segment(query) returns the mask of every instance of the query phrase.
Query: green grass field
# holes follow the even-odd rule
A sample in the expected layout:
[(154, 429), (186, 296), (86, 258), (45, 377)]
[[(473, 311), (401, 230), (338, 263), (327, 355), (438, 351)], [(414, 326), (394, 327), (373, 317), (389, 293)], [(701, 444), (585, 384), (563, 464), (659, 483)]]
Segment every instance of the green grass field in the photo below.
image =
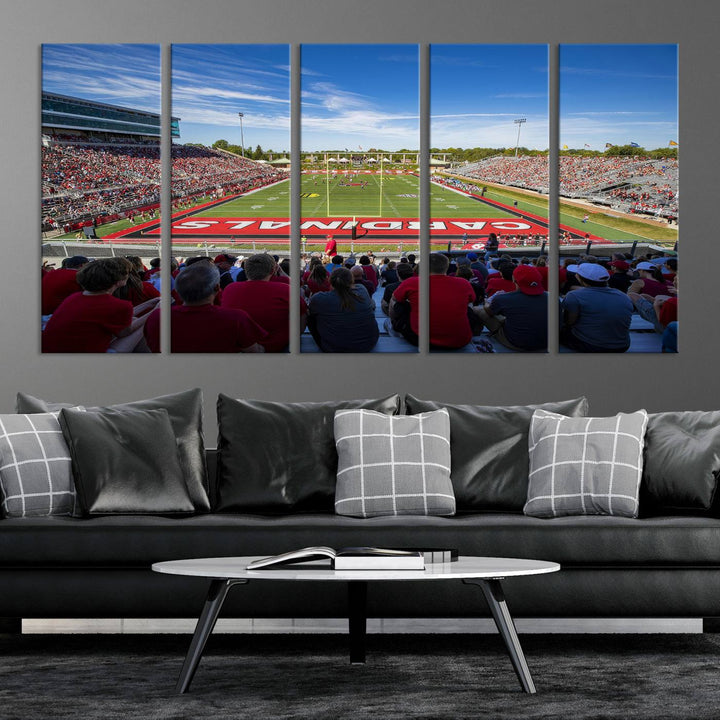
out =
[[(340, 176), (330, 182), (330, 190), (328, 198), (324, 174), (302, 174), (301, 213), (303, 218), (346, 217), (350, 218), (393, 217), (416, 218), (419, 211), (419, 178), (414, 175), (382, 176), (382, 193), (380, 175), (358, 173), (351, 182), (368, 182), (364, 188), (356, 185), (340, 186)], [(614, 218), (599, 212), (590, 212), (588, 223), (582, 223), (585, 210), (561, 202), (560, 223), (582, 232), (621, 242), (627, 242), (648, 240), (674, 242), (677, 238), (677, 229), (657, 227), (626, 218)], [(209, 209), (200, 211), (197, 217), (289, 217), (289, 181)], [(481, 203), (450, 190), (431, 183), (430, 205), (432, 218), (502, 218), (513, 217), (513, 213)], [(546, 218), (548, 211), (547, 197), (531, 196), (521, 192), (491, 188), (486, 195), (488, 199), (512, 206), (514, 201), (518, 201), (517, 210)]]
[[(301, 213), (303, 218), (417, 218), (419, 211), (419, 178), (415, 175), (383, 175), (358, 173), (352, 180), (339, 175), (327, 186), (324, 174), (302, 174)], [(619, 242), (648, 241), (671, 243), (677, 241), (677, 229), (654, 226), (625, 217), (613, 217), (600, 211), (587, 210), (560, 202), (560, 223), (576, 230)], [(290, 214), (290, 184), (289, 180), (221, 204), (199, 210), (192, 216), (199, 218), (288, 218)], [(477, 201), (433, 183), (431, 187), (430, 204), (430, 217), (439, 219), (470, 218), (498, 219), (515, 217), (512, 212)], [(486, 198), (510, 206), (517, 200), (517, 210), (547, 219), (548, 202), (546, 197), (530, 195), (510, 189), (499, 189), (490, 187)], [(129, 226), (128, 220), (97, 228), (100, 237)], [(586, 212), (591, 215), (587, 222), (581, 222)], [(75, 234), (71, 233), (62, 237), (73, 238)]]

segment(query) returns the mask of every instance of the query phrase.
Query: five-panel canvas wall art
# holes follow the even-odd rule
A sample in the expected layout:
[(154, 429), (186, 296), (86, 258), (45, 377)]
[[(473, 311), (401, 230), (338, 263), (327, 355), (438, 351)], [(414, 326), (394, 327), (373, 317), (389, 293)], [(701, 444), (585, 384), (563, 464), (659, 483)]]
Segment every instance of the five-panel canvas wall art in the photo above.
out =
[[(422, 346), (432, 353), (617, 353), (678, 352), (678, 49), (676, 45), (560, 45), (558, 63), (551, 63), (547, 45), (439, 44), (424, 52), (415, 45), (367, 44), (301, 45), (299, 70), (292, 65), (290, 45), (173, 44), (170, 72), (161, 73), (160, 45), (49, 44), (42, 47), (42, 351), (48, 353), (288, 353), (291, 346), (303, 353), (417, 353)], [(170, 113), (161, 113), (162, 77), (170, 79)], [(550, 91), (557, 81), (559, 104), (551, 108)], [(161, 198), (170, 195), (169, 213), (161, 214)], [(560, 323), (557, 332), (549, 333), (549, 318)], [(301, 81), (291, 92), (293, 72)]]

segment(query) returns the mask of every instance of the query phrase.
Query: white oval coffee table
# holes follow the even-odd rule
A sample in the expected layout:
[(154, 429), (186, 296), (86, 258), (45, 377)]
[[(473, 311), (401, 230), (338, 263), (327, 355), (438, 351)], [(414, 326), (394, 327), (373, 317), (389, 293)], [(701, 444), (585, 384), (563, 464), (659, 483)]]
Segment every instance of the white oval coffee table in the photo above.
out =
[(367, 582), (387, 582), (436, 581), (457, 580), (480, 587), (488, 604), (497, 627), (505, 643), (514, 669), (525, 692), (534, 693), (535, 687), (520, 644), (511, 615), (504, 598), (501, 582), (504, 578), (545, 574), (560, 571), (560, 565), (553, 562), (515, 558), (475, 557), (468, 556), (449, 563), (430, 564), (423, 570), (369, 570), (335, 571), (322, 561), (248, 571), (247, 565), (260, 557), (204, 558), (159, 562), (152, 565), (152, 571), (176, 575), (205, 577), (211, 579), (210, 587), (176, 686), (176, 691), (181, 694), (188, 690), (200, 661), (207, 640), (212, 631), (230, 587), (256, 581), (310, 581), (347, 583), (349, 604), (350, 663), (363, 663), (365, 659), (366, 610)]

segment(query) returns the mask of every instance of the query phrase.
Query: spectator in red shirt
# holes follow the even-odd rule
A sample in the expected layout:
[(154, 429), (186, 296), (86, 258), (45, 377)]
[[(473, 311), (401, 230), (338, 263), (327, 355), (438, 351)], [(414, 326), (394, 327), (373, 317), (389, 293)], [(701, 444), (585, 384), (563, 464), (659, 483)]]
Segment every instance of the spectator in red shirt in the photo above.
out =
[(324, 252), (327, 256), (332, 258), (337, 255), (337, 243), (332, 235), (327, 235), (326, 240), (326, 244)]
[(677, 258), (667, 258), (664, 264), (661, 268), (662, 273), (664, 281), (668, 283), (672, 283), (678, 271), (678, 267)]
[[(472, 337), (472, 333), (468, 314), (470, 305), (475, 299), (475, 293), (470, 283), (462, 278), (448, 276), (449, 261), (446, 255), (439, 253), (431, 253), (429, 257), (430, 313), (430, 347), (438, 349), (457, 349), (469, 343)], [(418, 345), (419, 316), (420, 278), (416, 275), (401, 283), (393, 294), (393, 302), (390, 308), (391, 318), (404, 311), (397, 305), (406, 301), (409, 305), (409, 321), (406, 327), (400, 330), (405, 338), (414, 345)]]
[[(247, 281), (232, 283), (223, 290), (222, 307), (241, 309), (246, 311), (254, 321), (268, 333), (268, 337), (263, 339), (261, 343), (267, 352), (287, 352), (289, 341), (290, 285), (282, 282), (270, 282), (276, 271), (276, 263), (270, 255), (262, 253), (247, 257), (244, 267)], [(305, 301), (301, 297), (300, 301), (301, 323), (301, 331), (305, 329), (307, 308)]]
[(134, 309), (130, 302), (113, 297), (113, 292), (127, 282), (127, 265), (118, 258), (106, 258), (90, 263), (77, 272), (77, 280), (83, 290), (66, 298), (52, 315), (42, 335), (43, 352), (51, 353), (72, 352), (148, 352), (143, 336), (143, 327), (148, 315), (134, 316), (142, 311)]
[[(631, 292), (628, 292), (628, 296), (632, 301), (639, 314), (646, 320), (652, 323), (655, 327), (656, 332), (663, 333), (667, 326), (672, 322), (678, 319), (677, 315), (678, 301), (677, 295), (659, 294), (654, 297)], [(673, 292), (677, 293), (678, 277), (676, 273), (672, 285)]]
[(67, 296), (82, 290), (77, 281), (77, 271), (89, 263), (89, 259), (83, 256), (74, 256), (64, 260), (61, 268), (46, 273), (42, 278), (41, 293), (42, 297), (41, 310), (43, 316), (51, 315)]
[[(171, 310), (171, 352), (176, 353), (191, 353), (198, 352), (215, 353), (264, 352), (264, 348), (259, 343), (267, 337), (267, 333), (252, 320), (247, 313), (241, 310), (219, 307), (214, 304), (215, 296), (220, 289), (220, 269), (209, 261), (202, 261), (185, 268), (176, 278), (176, 291), (183, 301), (183, 305), (174, 305)], [(160, 314), (157, 308), (148, 318), (145, 328), (145, 335), (148, 345), (153, 352), (160, 352)]]
[(142, 280), (144, 273), (144, 268), (141, 258), (137, 256), (126, 256), (122, 261), (126, 263), (128, 271), (128, 279), (126, 284), (115, 291), (114, 296), (131, 302), (135, 308), (136, 307), (152, 299), (160, 297), (160, 292), (152, 283)]
[(667, 295), (671, 294), (670, 287), (664, 280), (661, 272), (658, 267), (647, 261), (644, 261), (637, 264), (636, 269), (639, 275), (638, 279), (634, 280), (627, 290), (628, 294), (640, 294), (653, 298), (659, 295)]
[(544, 255), (537, 258), (535, 266), (540, 275), (543, 288), (546, 292), (549, 290), (549, 282), (548, 278), (549, 270), (547, 263), (547, 259)]
[(373, 288), (372, 292), (369, 294), (372, 295), (377, 288), (379, 282), (379, 278), (377, 270), (367, 255), (362, 255), (359, 262), (364, 274), (366, 280), (372, 284)]
[(330, 276), (320, 258), (312, 258), (310, 264), (310, 269), (304, 274), (303, 278), (304, 290), (306, 297), (310, 297), (319, 292), (326, 292), (331, 290)]
[(516, 289), (513, 279), (513, 274), (515, 267), (512, 262), (501, 261), (498, 266), (499, 273), (490, 276), (487, 281), (485, 291), (487, 299), (495, 293), (499, 291), (512, 292)]

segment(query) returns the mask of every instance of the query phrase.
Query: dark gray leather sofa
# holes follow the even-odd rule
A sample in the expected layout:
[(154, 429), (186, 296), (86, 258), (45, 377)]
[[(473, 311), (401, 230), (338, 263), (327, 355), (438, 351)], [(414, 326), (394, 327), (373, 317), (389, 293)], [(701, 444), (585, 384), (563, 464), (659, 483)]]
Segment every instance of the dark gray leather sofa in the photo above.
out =
[[(615, 517), (568, 517), (545, 520), (514, 513), (465, 514), (452, 517), (391, 517), (360, 519), (321, 513), (285, 515), (207, 514), (183, 518), (140, 516), (113, 516), (79, 519), (68, 517), (4, 519), (0, 525), (0, 617), (194, 617), (202, 606), (208, 586), (207, 580), (155, 574), (149, 568), (153, 562), (190, 557), (275, 554), (291, 548), (322, 544), (336, 547), (362, 544), (459, 548), (461, 554), (545, 559), (561, 563), (563, 571), (541, 577), (508, 579), (503, 585), (514, 617), (720, 617), (720, 519), (712, 517), (668, 516), (634, 519)], [(269, 583), (256, 582), (231, 591), (223, 610), (223, 617), (344, 617), (347, 600), (344, 589), (333, 584)], [(370, 584), (368, 595), (369, 617), (470, 617), (487, 613), (474, 588), (458, 583), (426, 583), (420, 592), (415, 584)], [(208, 452), (210, 476), (214, 470), (214, 451)]]
[[(3, 518), (0, 522), (0, 628), (17, 628), (17, 618), (197, 617), (206, 595), (208, 580), (153, 573), (151, 563), (182, 558), (274, 554), (311, 545), (457, 548), (464, 555), (516, 557), (554, 561), (562, 565), (561, 573), (507, 580), (503, 586), (514, 617), (703, 617), (714, 630), (720, 614), (720, 498), (715, 498), (720, 456), (720, 413), (663, 413), (651, 416), (646, 435), (640, 518), (579, 516), (539, 519), (522, 514), (528, 478), (528, 426), (535, 407), (575, 416), (588, 414), (584, 398), (546, 405), (504, 408), (450, 404), (452, 477), (459, 513), (451, 517), (410, 516), (362, 518), (339, 516), (332, 510), (337, 459), (332, 433), (333, 403), (290, 405), (219, 398), (220, 454), (210, 450), (202, 463), (202, 394), (195, 390), (136, 403), (126, 407), (168, 407), (176, 427), (185, 469), (194, 472), (196, 493), (205, 498), (207, 508), (187, 517), (117, 514), (84, 517)], [(346, 590), (335, 584), (252, 582), (231, 592), (222, 611), (228, 617), (346, 617)], [(369, 617), (471, 617), (488, 613), (476, 589), (459, 583), (371, 583), (368, 590)], [(32, 413), (58, 409), (29, 396), (19, 396), (18, 411)], [(405, 397), (407, 414), (436, 410), (441, 404)], [(400, 397), (394, 396), (371, 403), (390, 415), (400, 411)]]

